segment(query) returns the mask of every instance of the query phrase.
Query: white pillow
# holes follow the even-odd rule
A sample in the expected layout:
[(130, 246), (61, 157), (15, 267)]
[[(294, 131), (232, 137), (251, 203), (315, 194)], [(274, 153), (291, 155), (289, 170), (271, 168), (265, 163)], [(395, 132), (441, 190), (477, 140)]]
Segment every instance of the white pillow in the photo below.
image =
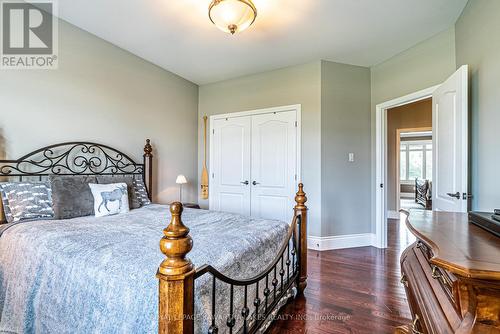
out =
[(95, 216), (99, 217), (129, 212), (129, 204), (128, 199), (127, 184), (123, 183), (103, 184), (98, 184), (88, 183), (94, 198), (94, 206)]

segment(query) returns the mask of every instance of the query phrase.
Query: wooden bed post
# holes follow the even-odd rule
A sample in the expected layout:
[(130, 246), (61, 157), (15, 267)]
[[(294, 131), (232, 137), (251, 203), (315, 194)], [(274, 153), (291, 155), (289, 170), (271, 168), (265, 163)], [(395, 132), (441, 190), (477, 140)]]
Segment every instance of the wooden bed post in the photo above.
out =
[(152, 151), (152, 147), (150, 143), (150, 139), (146, 139), (146, 143), (144, 149), (143, 161), (144, 165), (144, 180), (143, 180), (147, 188), (148, 197), (152, 202), (152, 166), (152, 157), (153, 159)]
[(164, 334), (189, 334), (194, 332), (194, 321), (193, 317), (194, 311), (194, 265), (186, 256), (193, 247), (193, 243), (192, 239), (189, 235), (189, 229), (183, 223), (181, 219), (183, 208), (182, 203), (175, 202), (170, 205), (170, 210), (172, 217), (169, 225), (164, 230), (164, 236), (160, 242), (160, 248), (162, 252), (166, 257), (160, 265), (157, 274), (159, 281), (159, 333)]
[(300, 215), (301, 217), (300, 233), (299, 237), (300, 249), (300, 255), (299, 253), (300, 261), (299, 286), (298, 288), (300, 294), (303, 292), (307, 285), (307, 210), (308, 210), (305, 204), (307, 200), (306, 195), (303, 190), (303, 184), (299, 183), (298, 187), (298, 191), (295, 197), (296, 204), (294, 210), (296, 216)]

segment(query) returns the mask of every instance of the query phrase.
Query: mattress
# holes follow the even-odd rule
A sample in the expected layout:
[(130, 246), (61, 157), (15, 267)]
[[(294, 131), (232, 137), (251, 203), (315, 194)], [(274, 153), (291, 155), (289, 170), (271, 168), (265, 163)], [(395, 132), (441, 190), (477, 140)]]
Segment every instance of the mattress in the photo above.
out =
[[(0, 238), (0, 333), (156, 333), (158, 328), (158, 281), (155, 275), (159, 264), (164, 258), (159, 249), (159, 241), (165, 228), (170, 220), (169, 206), (150, 205), (125, 214), (98, 218), (94, 217), (83, 217), (65, 220), (53, 220), (33, 221), (3, 226)], [(279, 221), (256, 219), (228, 213), (191, 209), (185, 209), (182, 217), (185, 224), (190, 228), (194, 246), (188, 256), (197, 267), (207, 263), (229, 276), (236, 279), (249, 278), (262, 271), (276, 256), (287, 235), (288, 223)], [(207, 333), (210, 320), (212, 281), (208, 274), (195, 281), (195, 333)], [(228, 298), (223, 292), (229, 288), (218, 281), (216, 304), (219, 333), (226, 332), (225, 322), (229, 313)], [(235, 287), (235, 311), (242, 307), (243, 295), (241, 289)]]

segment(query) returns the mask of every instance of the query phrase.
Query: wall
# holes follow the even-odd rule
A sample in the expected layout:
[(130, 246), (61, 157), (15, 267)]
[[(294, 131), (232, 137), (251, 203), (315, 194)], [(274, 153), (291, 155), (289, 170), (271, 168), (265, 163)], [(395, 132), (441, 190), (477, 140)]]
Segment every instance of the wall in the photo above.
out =
[(427, 40), (422, 42), (382, 63), (371, 68), (371, 84), (372, 106), (374, 111), (376, 105), (441, 83), (449, 77), (456, 70), (455, 51), (455, 31), (453, 27)]
[(186, 200), (196, 201), (197, 171), (196, 167), (198, 86), (190, 82), (141, 59), (61, 20), (59, 26), (59, 70), (5, 70), (0, 75), (0, 138), (4, 138), (5, 155), (9, 158), (17, 158), (42, 146), (67, 141), (95, 141), (115, 147), (141, 162), (145, 138), (151, 138), (154, 147), (155, 165), (154, 198), (164, 204), (178, 198), (178, 191), (175, 180), (177, 174), (184, 173), (191, 182), (186, 192)]
[(498, 135), (498, 124), (500, 124), (500, 86), (499, 82), (500, 74), (500, 25), (499, 15), (500, 11), (500, 0), (470, 0), (456, 24), (456, 47), (457, 67), (467, 63), (470, 67), (470, 122), (471, 136), (470, 140), (472, 165), (470, 170), (472, 182), (471, 188), (473, 196), (472, 209), (480, 211), (490, 211), (500, 207), (500, 178), (498, 172), (500, 139)]
[[(422, 42), (382, 63), (371, 68), (371, 110), (372, 164), (372, 180), (375, 180), (375, 123), (376, 105), (444, 82), (456, 69), (455, 50), (455, 29), (453, 27), (427, 40)], [(371, 184), (372, 202), (372, 232), (375, 232), (375, 198), (374, 194), (376, 185), (373, 181)]]
[(388, 110), (387, 119), (387, 155), (388, 159), (387, 166), (387, 209), (393, 211), (397, 210), (397, 172), (398, 168), (397, 153), (399, 149), (397, 142), (397, 129), (422, 128), (432, 128), (432, 98), (420, 101), (394, 108)]
[[(320, 61), (311, 63), (248, 76), (207, 85), (200, 86), (199, 93), (199, 133), (202, 133), (203, 115), (212, 115), (279, 106), (297, 104), (302, 104), (302, 179), (308, 199), (307, 205), (310, 209), (309, 227), (308, 231), (310, 235), (317, 236), (321, 235), (321, 122), (321, 98), (320, 79), (321, 65)], [(203, 157), (203, 147), (202, 138), (200, 134), (198, 150), (198, 172), (201, 176), (201, 164)], [(204, 207), (208, 207), (208, 201), (199, 201)], [(207, 151), (210, 146), (207, 142)]]
[[(335, 236), (349, 234), (370, 233), (370, 227), (370, 120), (370, 72), (368, 68), (322, 61), (321, 74), (321, 170), (322, 236)], [(348, 152), (355, 153), (355, 162), (348, 162)]]

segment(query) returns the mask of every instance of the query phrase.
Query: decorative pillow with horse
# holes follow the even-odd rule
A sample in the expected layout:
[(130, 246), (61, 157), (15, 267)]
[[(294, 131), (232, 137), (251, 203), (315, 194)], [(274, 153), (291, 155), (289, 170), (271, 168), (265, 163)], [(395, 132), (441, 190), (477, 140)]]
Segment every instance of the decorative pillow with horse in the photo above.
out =
[(126, 183), (98, 184), (88, 183), (94, 199), (94, 208), (95, 216), (99, 217), (129, 212), (128, 193)]

